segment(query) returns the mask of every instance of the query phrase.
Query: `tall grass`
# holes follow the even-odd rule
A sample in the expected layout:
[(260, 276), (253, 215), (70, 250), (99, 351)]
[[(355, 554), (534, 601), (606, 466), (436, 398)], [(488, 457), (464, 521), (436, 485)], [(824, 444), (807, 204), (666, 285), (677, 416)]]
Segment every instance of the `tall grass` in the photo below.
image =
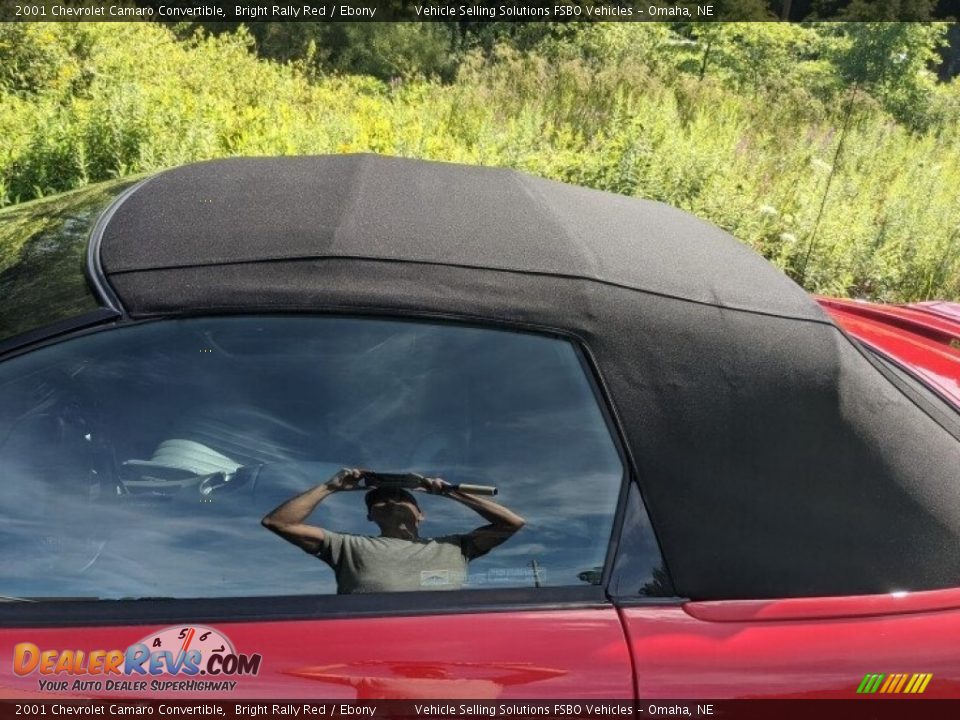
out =
[[(56, 64), (38, 64), (38, 83), (28, 77), (0, 95), (0, 204), (19, 202), (104, 179), (213, 157), (368, 151), (457, 162), (509, 166), (546, 177), (670, 203), (716, 223), (747, 242), (812, 291), (892, 301), (960, 297), (960, 141), (956, 86), (939, 89), (942, 119), (920, 134), (906, 130), (855, 87), (831, 102), (796, 87), (767, 90), (736, 88), (714, 76), (675, 72), (650, 50), (609, 54), (597, 61), (560, 52), (541, 56), (501, 49), (492, 57), (469, 57), (452, 84), (417, 78), (387, 83), (367, 77), (318, 75), (305, 66), (257, 60), (244, 33), (179, 42), (166, 29), (150, 24), (19, 26), (28, 41), (58, 49)], [(663, 44), (665, 35), (657, 30), (650, 42)], [(74, 49), (64, 61), (62, 47)]]

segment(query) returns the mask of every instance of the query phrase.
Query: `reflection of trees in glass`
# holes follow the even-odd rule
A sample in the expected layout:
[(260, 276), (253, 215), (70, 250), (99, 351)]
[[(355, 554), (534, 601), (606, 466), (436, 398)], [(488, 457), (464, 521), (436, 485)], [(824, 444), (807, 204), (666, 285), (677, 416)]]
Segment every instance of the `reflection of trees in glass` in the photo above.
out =
[(26, 204), (0, 212), (0, 340), (61, 320), (97, 309), (98, 305), (87, 285), (85, 274), (87, 240), (97, 218), (114, 197), (136, 180), (127, 180), (108, 183), (58, 197)]
[[(652, 578), (641, 586), (638, 592), (639, 596), (654, 597), (673, 597), (675, 593), (671, 582), (663, 566), (657, 566), (652, 569)], [(602, 565), (578, 573), (578, 579), (590, 585), (602, 585)]]
[(654, 568), (652, 572), (652, 580), (645, 583), (640, 590), (640, 595), (650, 597), (671, 597), (676, 594), (665, 568), (661, 565)]

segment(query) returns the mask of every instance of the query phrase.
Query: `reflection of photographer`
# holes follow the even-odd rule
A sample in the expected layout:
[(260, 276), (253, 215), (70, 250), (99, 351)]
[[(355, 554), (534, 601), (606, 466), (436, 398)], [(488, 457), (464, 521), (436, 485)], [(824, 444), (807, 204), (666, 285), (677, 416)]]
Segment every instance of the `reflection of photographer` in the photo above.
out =
[[(428, 478), (417, 475), (395, 476), (354, 469), (342, 469), (327, 481), (283, 503), (263, 518), (262, 524), (285, 539), (326, 562), (335, 571), (339, 594), (444, 589), (457, 589), (464, 583), (468, 561), (486, 553), (506, 540), (524, 525), (524, 519), (493, 501), (472, 495), (438, 478)], [(337, 533), (304, 522), (317, 506), (332, 493), (370, 488), (365, 497), (369, 518), (381, 529), (378, 537)], [(451, 535), (435, 538), (420, 538), (419, 527), (425, 517), (413, 494), (404, 488), (449, 497), (474, 510), (489, 523), (464, 535)]]

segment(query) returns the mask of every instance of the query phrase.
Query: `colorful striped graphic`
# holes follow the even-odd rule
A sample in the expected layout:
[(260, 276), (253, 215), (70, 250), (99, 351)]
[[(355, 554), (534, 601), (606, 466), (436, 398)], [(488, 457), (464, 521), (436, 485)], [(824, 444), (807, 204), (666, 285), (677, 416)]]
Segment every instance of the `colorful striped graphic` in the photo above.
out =
[(867, 673), (856, 690), (857, 694), (920, 694), (924, 693), (933, 676), (933, 673), (903, 673), (881, 674)]

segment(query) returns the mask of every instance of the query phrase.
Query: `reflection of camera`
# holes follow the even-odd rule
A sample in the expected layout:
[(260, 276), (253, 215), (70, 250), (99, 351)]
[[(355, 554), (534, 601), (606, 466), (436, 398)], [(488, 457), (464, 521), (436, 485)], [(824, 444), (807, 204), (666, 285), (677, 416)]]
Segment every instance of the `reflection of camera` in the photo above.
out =
[(363, 477), (366, 487), (382, 487), (413, 488), (420, 487), (422, 476), (412, 473), (389, 473), (371, 472), (363, 471)]
[[(363, 479), (366, 487), (385, 487), (409, 489), (415, 489), (420, 487), (423, 476), (415, 473), (385, 473), (369, 471), (363, 471)], [(466, 484), (451, 484), (448, 488), (466, 494), (496, 496), (498, 492), (497, 487), (493, 486)]]

